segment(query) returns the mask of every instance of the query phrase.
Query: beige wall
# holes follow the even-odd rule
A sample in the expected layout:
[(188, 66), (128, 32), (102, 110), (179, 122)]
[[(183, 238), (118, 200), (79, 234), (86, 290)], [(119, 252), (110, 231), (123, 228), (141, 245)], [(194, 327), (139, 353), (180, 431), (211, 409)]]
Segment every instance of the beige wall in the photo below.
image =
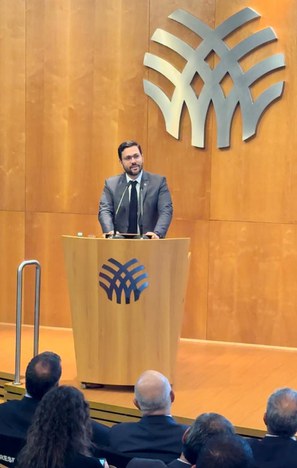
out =
[[(124, 139), (133, 138), (142, 142), (146, 169), (166, 175), (173, 195), (174, 219), (169, 232), (170, 237), (191, 236), (192, 261), (182, 336), (219, 340), (297, 346), (295, 323), (297, 296), (297, 131), (296, 103), (297, 99), (296, 63), (297, 59), (297, 0), (259, 0), (209, 1), (182, 0), (1, 0), (0, 5), (0, 184), (1, 188), (0, 207), (0, 321), (14, 321), (17, 264), (25, 258), (37, 258), (42, 264), (41, 321), (45, 325), (71, 326), (61, 235), (79, 232), (101, 235), (96, 216), (98, 200), (105, 178), (120, 171), (116, 153), (118, 144)], [(158, 108), (143, 92), (142, 79), (148, 77), (168, 91), (172, 91), (166, 80), (142, 66), (144, 53), (149, 50), (169, 60), (180, 69), (184, 62), (175, 54), (149, 40), (157, 26), (183, 37), (192, 45), (197, 44), (197, 37), (166, 17), (177, 8), (186, 9), (212, 27), (247, 5), (261, 13), (261, 18), (240, 29), (228, 38), (228, 44), (233, 45), (253, 31), (272, 25), (279, 40), (259, 49), (241, 62), (244, 69), (273, 53), (285, 52), (286, 68), (271, 74), (253, 85), (252, 93), (255, 98), (271, 83), (286, 80), (284, 97), (270, 107), (259, 123), (257, 136), (248, 142), (241, 142), (241, 112), (237, 108), (233, 123), (230, 150), (218, 150), (216, 146), (216, 121), (212, 109), (207, 122), (206, 147), (202, 150), (191, 146), (191, 128), (187, 111), (183, 116), (180, 142), (165, 132), (163, 118)], [(25, 273), (25, 322), (32, 321), (34, 270)]]

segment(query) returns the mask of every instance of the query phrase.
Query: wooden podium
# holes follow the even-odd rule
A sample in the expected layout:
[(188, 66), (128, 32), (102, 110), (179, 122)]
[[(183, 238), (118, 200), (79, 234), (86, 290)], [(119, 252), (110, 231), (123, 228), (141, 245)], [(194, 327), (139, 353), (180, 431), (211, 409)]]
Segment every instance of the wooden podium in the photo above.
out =
[(181, 327), (187, 281), (189, 261), (189, 239), (164, 239), (160, 240), (124, 239), (111, 239), (63, 236), (66, 270), (68, 279), (78, 377), (80, 382), (116, 385), (133, 385), (140, 374), (147, 369), (154, 369), (160, 371), (173, 381), (177, 350)]

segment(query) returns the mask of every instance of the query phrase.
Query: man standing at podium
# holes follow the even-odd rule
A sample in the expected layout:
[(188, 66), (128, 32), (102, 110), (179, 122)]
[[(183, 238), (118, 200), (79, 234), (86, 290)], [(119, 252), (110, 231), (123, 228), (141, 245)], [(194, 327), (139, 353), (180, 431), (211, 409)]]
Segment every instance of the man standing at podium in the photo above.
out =
[(171, 197), (167, 185), (165, 177), (147, 172), (143, 170), (143, 157), (140, 145), (134, 140), (122, 142), (118, 149), (118, 154), (120, 162), (124, 170), (123, 174), (109, 178), (105, 182), (103, 193), (100, 201), (98, 218), (104, 234), (112, 235), (118, 233), (128, 233), (141, 236), (143, 235), (155, 239), (164, 238), (171, 222), (173, 209)]

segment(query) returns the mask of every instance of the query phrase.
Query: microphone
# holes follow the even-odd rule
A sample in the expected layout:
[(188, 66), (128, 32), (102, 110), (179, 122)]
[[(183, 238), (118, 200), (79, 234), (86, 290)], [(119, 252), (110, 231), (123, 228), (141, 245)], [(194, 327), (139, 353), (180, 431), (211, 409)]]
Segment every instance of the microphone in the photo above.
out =
[(119, 211), (122, 205), (124, 197), (128, 189), (131, 184), (131, 181), (129, 181), (126, 185), (119, 202), (117, 208), (115, 212), (114, 219), (114, 232), (112, 238), (118, 239), (122, 239), (125, 237), (116, 233), (116, 218)]

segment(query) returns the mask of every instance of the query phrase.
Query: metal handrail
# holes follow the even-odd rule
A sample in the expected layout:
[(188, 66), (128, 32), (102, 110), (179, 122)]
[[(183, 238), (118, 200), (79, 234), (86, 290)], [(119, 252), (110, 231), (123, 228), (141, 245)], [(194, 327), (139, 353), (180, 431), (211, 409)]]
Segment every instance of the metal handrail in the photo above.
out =
[(13, 384), (16, 385), (20, 385), (20, 368), (21, 346), (21, 337), (22, 315), (22, 276), (23, 270), (26, 266), (31, 265), (36, 265), (35, 282), (35, 295), (34, 318), (34, 331), (33, 354), (34, 356), (38, 354), (39, 340), (39, 328), (40, 306), (40, 296), (41, 274), (41, 268), (40, 263), (36, 260), (27, 260), (20, 263), (17, 270), (17, 289), (16, 312), (16, 337), (15, 360), (15, 378)]

